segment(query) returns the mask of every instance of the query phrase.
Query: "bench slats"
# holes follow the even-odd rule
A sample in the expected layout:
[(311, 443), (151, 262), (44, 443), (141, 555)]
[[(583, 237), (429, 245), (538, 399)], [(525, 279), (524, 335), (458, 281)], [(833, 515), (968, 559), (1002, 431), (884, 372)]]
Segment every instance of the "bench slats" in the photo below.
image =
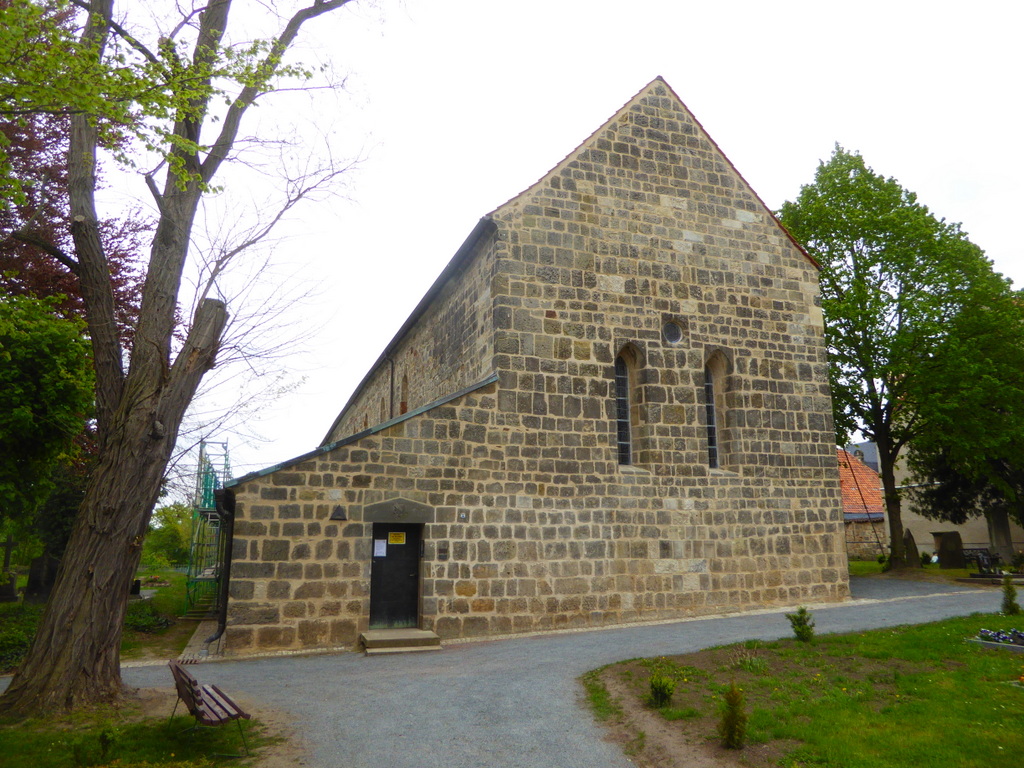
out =
[(251, 715), (243, 710), (229, 697), (214, 685), (200, 685), (194, 676), (176, 662), (172, 661), (169, 664), (180, 700), (184, 702), (189, 712), (202, 725), (218, 725), (239, 719), (250, 719)]

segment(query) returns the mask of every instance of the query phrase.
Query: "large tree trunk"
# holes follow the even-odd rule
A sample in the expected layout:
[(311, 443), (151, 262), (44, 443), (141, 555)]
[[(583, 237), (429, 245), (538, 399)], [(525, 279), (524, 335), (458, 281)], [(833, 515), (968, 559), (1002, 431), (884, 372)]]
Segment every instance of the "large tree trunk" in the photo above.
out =
[[(0, 701), (0, 715), (19, 717), (72, 708), (80, 704), (114, 701), (122, 695), (119, 651), (130, 585), (139, 564), (142, 543), (183, 415), (205, 371), (211, 367), (227, 317), (224, 303), (208, 299), (201, 306), (188, 339), (178, 359), (156, 390), (140, 386), (141, 375), (127, 378), (121, 404), (100, 449), (97, 465), (88, 486), (49, 601), (30, 651)], [(133, 396), (150, 389), (149, 398)]]
[(884, 445), (880, 439), (877, 443), (879, 455), (879, 466), (885, 504), (890, 540), (890, 549), (889, 562), (891, 568), (900, 569), (907, 566), (904, 542), (904, 530), (901, 517), (901, 501), (899, 492), (896, 486), (894, 470), (896, 457), (890, 445)]
[[(161, 192), (150, 179), (159, 212), (128, 372), (124, 370), (115, 319), (108, 264), (99, 233), (95, 199), (98, 134), (96, 121), (87, 115), (73, 115), (69, 140), (69, 205), (76, 258), (75, 271), (86, 308), (96, 374), (96, 408), (98, 459), (37, 635), (27, 657), (0, 701), (0, 713), (21, 717), (120, 697), (119, 649), (129, 588), (141, 556), (141, 545), (184, 414), (206, 370), (212, 367), (228, 317), (223, 301), (203, 299), (180, 352), (172, 357), (179, 290), (198, 203), (235, 144), (242, 117), (257, 97), (268, 89), (267, 82), (245, 82), (228, 108), (218, 133), (205, 151), (199, 148), (212, 90), (210, 68), (219, 54), (232, 0), (211, 0), (198, 18), (192, 61), (195, 68), (179, 81), (162, 84), (182, 100), (173, 132), (181, 141), (166, 145), (170, 167)], [(314, 0), (296, 11), (255, 70), (269, 79), (305, 22), (348, 4), (352, 0)], [(102, 57), (113, 14), (113, 0), (92, 0), (82, 38)]]
[[(167, 458), (166, 441), (138, 434), (101, 458), (88, 486), (48, 604), (29, 653), (0, 702), (0, 713), (17, 716), (71, 708), (83, 702), (110, 702), (122, 695), (119, 652), (129, 588), (140, 560), (142, 539), (159, 490)], [(138, 424), (125, 428), (139, 430)]]

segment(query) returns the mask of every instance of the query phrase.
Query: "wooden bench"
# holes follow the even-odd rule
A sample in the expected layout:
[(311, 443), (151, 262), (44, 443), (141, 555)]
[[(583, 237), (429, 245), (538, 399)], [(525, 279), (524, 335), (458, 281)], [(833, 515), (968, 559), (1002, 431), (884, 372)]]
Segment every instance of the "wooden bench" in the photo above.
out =
[(169, 665), (175, 684), (178, 696), (171, 717), (173, 717), (179, 702), (184, 702), (188, 711), (195, 719), (196, 723), (193, 729), (203, 726), (214, 726), (226, 724), (233, 720), (237, 721), (246, 755), (250, 754), (241, 725), (241, 719), (250, 719), (251, 715), (246, 712), (218, 688), (213, 685), (201, 685), (191, 673), (176, 661), (171, 660)]
[(964, 560), (969, 563), (975, 562), (980, 573), (995, 573), (997, 565), (1001, 559), (998, 553), (992, 555), (988, 548), (964, 548), (963, 551)]

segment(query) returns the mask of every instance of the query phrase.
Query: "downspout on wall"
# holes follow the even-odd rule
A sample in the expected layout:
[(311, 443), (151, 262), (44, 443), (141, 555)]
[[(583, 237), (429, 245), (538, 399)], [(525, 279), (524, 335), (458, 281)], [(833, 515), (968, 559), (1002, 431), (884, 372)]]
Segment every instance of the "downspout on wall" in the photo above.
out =
[(233, 547), (233, 534), (235, 510), (235, 493), (229, 489), (217, 489), (215, 493), (216, 510), (221, 520), (221, 539), (220, 544), (223, 553), (218, 585), (219, 587), (217, 615), (218, 626), (216, 632), (204, 641), (201, 655), (206, 657), (209, 653), (209, 646), (220, 639), (225, 631), (226, 627)]

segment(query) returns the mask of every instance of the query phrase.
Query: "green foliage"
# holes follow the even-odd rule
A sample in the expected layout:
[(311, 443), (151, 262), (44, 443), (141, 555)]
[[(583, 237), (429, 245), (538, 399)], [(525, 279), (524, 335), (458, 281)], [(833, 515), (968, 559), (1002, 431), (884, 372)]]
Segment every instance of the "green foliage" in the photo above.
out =
[(937, 218), (895, 180), (873, 172), (859, 155), (837, 146), (829, 161), (819, 164), (813, 184), (802, 187), (796, 201), (783, 204), (779, 219), (821, 265), (821, 290), (835, 422), (840, 445), (856, 429), (879, 446), (880, 472), (887, 495), (893, 566), (903, 565), (902, 526), (892, 469), (906, 445), (941, 444), (960, 457), (972, 457), (975, 466), (1004, 440), (1005, 430), (999, 404), (1024, 401), (1024, 308), (981, 250), (956, 225)]
[(743, 691), (734, 683), (729, 686), (724, 695), (718, 732), (719, 737), (723, 746), (728, 749), (739, 749), (743, 747), (746, 739), (747, 723), (748, 719)]
[(673, 694), (676, 686), (676, 682), (673, 678), (658, 674), (654, 674), (649, 678), (650, 696), (650, 703), (652, 707), (659, 708), (666, 707), (671, 704)]
[(151, 600), (134, 600), (127, 605), (124, 627), (128, 630), (151, 634), (166, 628), (172, 624), (172, 620), (161, 614)]
[(1008, 573), (1004, 573), (1002, 581), (1002, 602), (1000, 612), (1005, 615), (1018, 615), (1022, 613), (1021, 607), (1017, 601), (1017, 591), (1013, 581), (1013, 576)]
[(89, 358), (89, 342), (83, 335), (83, 324), (55, 315), (52, 302), (25, 297), (0, 297), (0, 515), (25, 518), (36, 510), (53, 488), (51, 476), (58, 462), (69, 457), (73, 451), (73, 439), (83, 431), (92, 406), (94, 376)]
[(999, 284), (981, 250), (971, 243), (957, 225), (938, 220), (893, 178), (884, 178), (867, 167), (862, 157), (837, 146), (828, 162), (820, 163), (813, 184), (803, 186), (796, 201), (782, 205), (780, 220), (821, 265), (821, 283), (837, 430), (845, 436), (858, 428), (876, 442), (889, 427), (897, 441), (912, 430), (911, 417), (920, 404), (917, 395), (927, 380), (940, 372), (952, 374), (958, 383), (964, 378), (956, 367), (962, 361), (931, 358), (948, 336), (950, 319), (972, 306), (977, 291), (987, 292)]
[(11, 672), (20, 663), (33, 639), (43, 607), (39, 605), (29, 605), (18, 603), (0, 604), (0, 674)]
[[(223, 44), (219, 39), (189, 52), (190, 41), (163, 37), (152, 51), (129, 33), (109, 35), (97, 17), (83, 35), (74, 23), (74, 5), (66, 0), (42, 3), (31, 0), (3, 0), (0, 4), (0, 98), (0, 117), (11, 119), (34, 114), (90, 114), (100, 131), (100, 142), (124, 164), (134, 165), (128, 146), (133, 141), (146, 150), (164, 156), (180, 190), (194, 184), (207, 187), (200, 173), (191, 166), (188, 158), (210, 150), (180, 128), (184, 122), (202, 122), (212, 100), (242, 109), (259, 95), (268, 92), (274, 79), (308, 80), (314, 74), (306, 67), (281, 62), (283, 51), (278, 40), (249, 40), (236, 44)], [(24, 197), (20, 181), (11, 171), (0, 132), (0, 198), (9, 197), (20, 202)], [(235, 94), (226, 89), (232, 85), (242, 92)]]
[(188, 562), (192, 522), (192, 509), (187, 505), (178, 503), (158, 508), (154, 511), (143, 547), (142, 564), (148, 567), (166, 567), (170, 565), (183, 565)]
[(815, 623), (810, 613), (805, 607), (801, 606), (794, 614), (785, 614), (790, 623), (796, 638), (802, 642), (811, 642), (814, 638), (814, 631)]
[[(122, 647), (159, 644), (163, 631), (175, 624), (173, 617), (182, 614), (185, 603), (185, 575), (175, 572), (159, 573), (160, 580), (170, 585), (159, 589), (152, 599), (131, 601), (126, 609), (125, 629), (137, 634), (126, 640)], [(43, 609), (42, 605), (12, 603), (0, 605), (0, 674), (12, 671), (23, 659), (35, 634)]]

